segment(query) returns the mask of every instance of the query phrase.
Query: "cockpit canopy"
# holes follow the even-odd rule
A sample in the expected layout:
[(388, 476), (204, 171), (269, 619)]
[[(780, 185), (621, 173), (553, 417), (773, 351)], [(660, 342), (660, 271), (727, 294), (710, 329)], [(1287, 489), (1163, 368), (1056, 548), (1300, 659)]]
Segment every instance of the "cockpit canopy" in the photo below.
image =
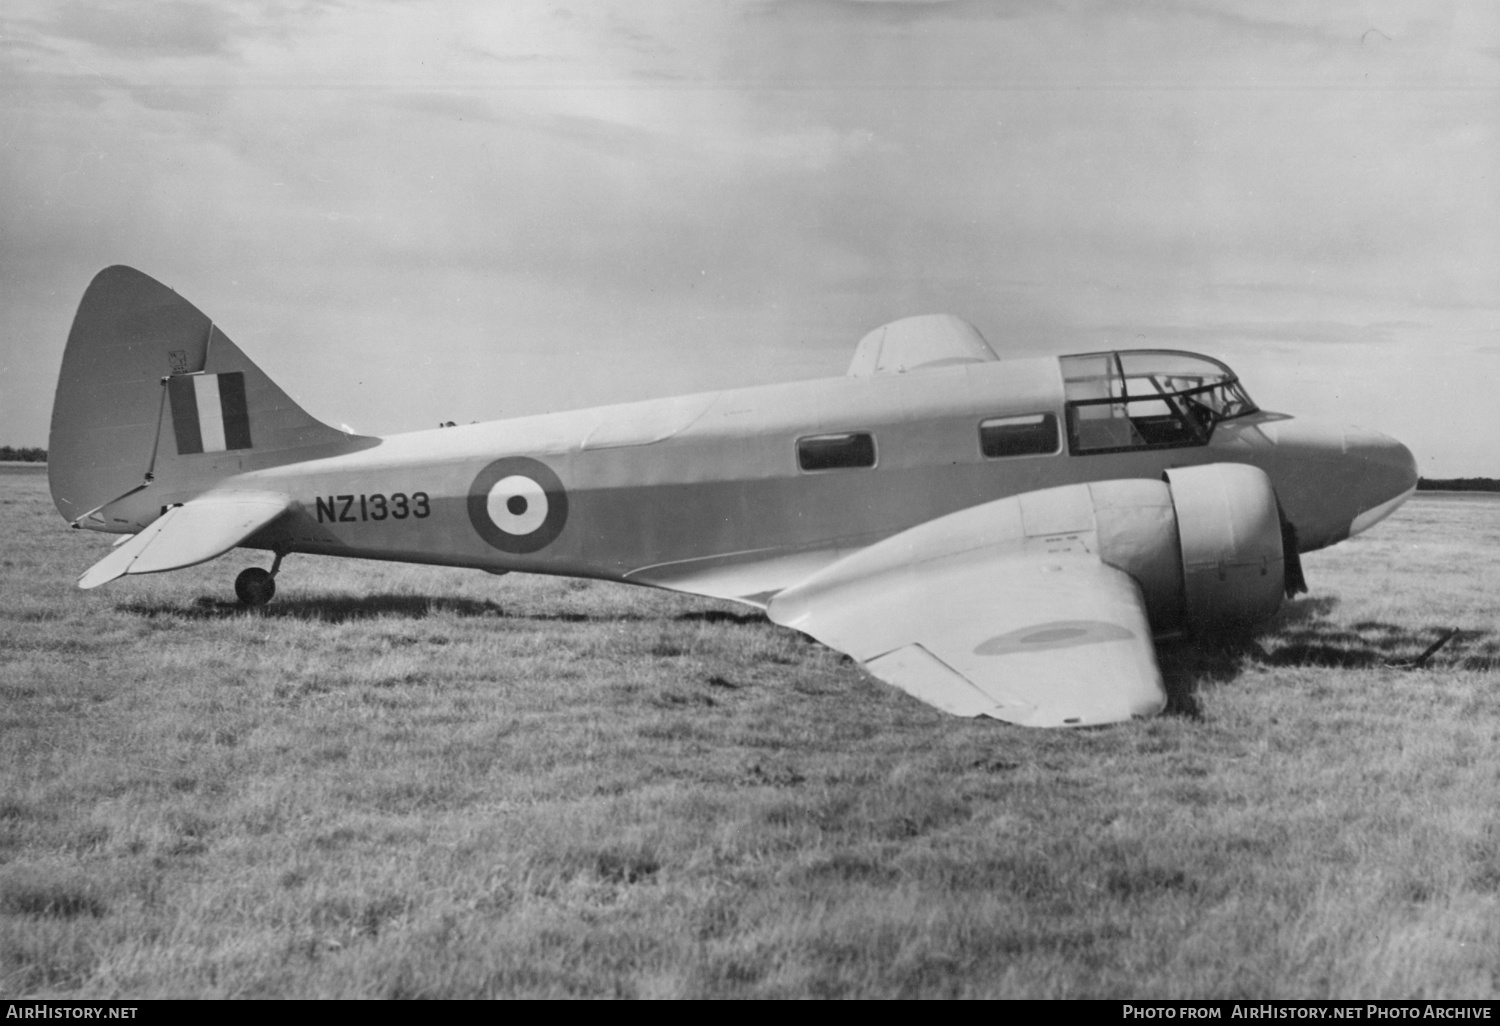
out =
[(1193, 353), (1167, 350), (1131, 350), (1083, 354), (1061, 357), (1070, 447), (1074, 454), (1182, 447), (1207, 444), (1219, 422), (1253, 413), (1257, 410), (1230, 368), (1217, 360)]

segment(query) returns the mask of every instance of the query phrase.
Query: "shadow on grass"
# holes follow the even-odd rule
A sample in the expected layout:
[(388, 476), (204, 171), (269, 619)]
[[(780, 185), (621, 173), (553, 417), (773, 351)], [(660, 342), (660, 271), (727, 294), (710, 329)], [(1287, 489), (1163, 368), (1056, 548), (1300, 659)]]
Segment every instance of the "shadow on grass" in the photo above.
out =
[(1167, 698), (1164, 714), (1196, 720), (1202, 718), (1202, 708), (1197, 696), (1199, 688), (1206, 682), (1220, 683), (1230, 681), (1239, 674), (1245, 657), (1260, 654), (1252, 639), (1232, 638), (1207, 641), (1187, 640), (1158, 644), (1157, 654)]
[(1163, 714), (1197, 720), (1203, 716), (1198, 691), (1204, 683), (1224, 683), (1234, 680), (1243, 669), (1247, 660), (1264, 662), (1267, 657), (1263, 641), (1288, 627), (1321, 620), (1338, 604), (1335, 598), (1321, 597), (1303, 599), (1285, 604), (1265, 630), (1259, 633), (1226, 634), (1202, 638), (1190, 638), (1159, 643), (1157, 647), (1158, 664), (1162, 675), (1168, 702)]
[(273, 619), (301, 620), (334, 624), (382, 618), (421, 619), (436, 615), (448, 615), (463, 618), (505, 618), (511, 620), (566, 623), (639, 621), (650, 618), (636, 613), (588, 613), (565, 611), (525, 613), (507, 612), (497, 602), (456, 597), (384, 593), (360, 596), (332, 595), (278, 598), (266, 606), (253, 609), (236, 602), (200, 596), (191, 606), (169, 603), (127, 603), (118, 607), (121, 611), (147, 617), (167, 617), (203, 621), (220, 620), (250, 615)]
[(1373, 620), (1345, 624), (1333, 622), (1328, 615), (1337, 603), (1335, 599), (1325, 598), (1292, 602), (1261, 638), (1266, 650), (1260, 660), (1270, 666), (1301, 666), (1339, 668), (1365, 668), (1419, 665), (1427, 669), (1493, 670), (1500, 667), (1500, 639), (1492, 629), (1463, 627), (1458, 625), (1415, 627)]
[(1302, 667), (1348, 669), (1397, 668), (1485, 671), (1500, 669), (1500, 634), (1493, 629), (1456, 626), (1408, 626), (1372, 620), (1346, 624), (1335, 622), (1330, 616), (1339, 604), (1337, 597), (1304, 598), (1286, 603), (1265, 629), (1252, 636), (1164, 643), (1158, 647), (1158, 659), (1168, 697), (1166, 714), (1196, 719), (1202, 716), (1197, 693), (1203, 682), (1227, 682), (1236, 678), (1247, 662), (1273, 667)]
[(770, 622), (765, 613), (759, 611), (742, 613), (723, 610), (707, 610), (682, 613), (675, 617), (678, 622), (729, 623), (738, 625), (765, 624)]
[(585, 613), (569, 611), (557, 612), (513, 613), (508, 615), (510, 619), (540, 622), (552, 622), (575, 623), (598, 622), (602, 623), (658, 621), (663, 618), (635, 613)]
[[(1197, 693), (1204, 682), (1224, 683), (1236, 678), (1248, 660), (1265, 666), (1358, 669), (1410, 666), (1415, 663), (1426, 669), (1457, 669), (1487, 671), (1500, 668), (1500, 636), (1492, 629), (1411, 627), (1377, 621), (1363, 621), (1350, 625), (1335, 622), (1329, 617), (1338, 604), (1336, 597), (1303, 598), (1286, 604), (1268, 626), (1258, 634), (1164, 643), (1158, 646), (1158, 659), (1168, 697), (1166, 714), (1196, 719), (1202, 716)], [(1450, 634), (1441, 647), (1428, 651)]]
[(500, 617), (505, 615), (501, 606), (493, 602), (451, 597), (436, 598), (420, 595), (378, 594), (363, 596), (336, 595), (300, 597), (275, 600), (268, 606), (252, 609), (235, 602), (202, 597), (189, 606), (167, 603), (131, 603), (118, 607), (123, 611), (146, 617), (173, 617), (192, 620), (219, 620), (248, 615), (260, 616), (270, 619), (290, 619), (332, 623), (340, 623), (385, 617), (416, 619), (445, 614), (461, 617)]

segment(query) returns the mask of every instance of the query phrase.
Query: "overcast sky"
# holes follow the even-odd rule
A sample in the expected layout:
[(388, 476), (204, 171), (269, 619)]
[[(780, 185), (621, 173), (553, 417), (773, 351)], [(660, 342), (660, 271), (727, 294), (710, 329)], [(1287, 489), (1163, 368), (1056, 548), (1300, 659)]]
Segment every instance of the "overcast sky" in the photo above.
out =
[(316, 416), (375, 434), (712, 388), (842, 373), (861, 334), (910, 313), (951, 312), (972, 321), (1002, 356), (1136, 346), (1194, 349), (1228, 360), (1261, 406), (1379, 428), (1409, 443), (1427, 476), (1500, 475), (1500, 10), (1493, 0), (1287, 4), (1248, 0), (909, 2), (890, 0), (714, 3), (260, 2), (5, 0), (0, 22), (0, 444), (45, 445), (55, 379), (72, 313), (91, 275), (113, 262), (137, 266), (193, 301)]

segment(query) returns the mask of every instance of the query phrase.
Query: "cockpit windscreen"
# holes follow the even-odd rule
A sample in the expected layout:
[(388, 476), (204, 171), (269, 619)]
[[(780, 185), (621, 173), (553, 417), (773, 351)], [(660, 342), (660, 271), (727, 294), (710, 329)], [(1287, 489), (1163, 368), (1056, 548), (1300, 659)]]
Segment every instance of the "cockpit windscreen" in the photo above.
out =
[(1192, 353), (1167, 350), (1132, 350), (1074, 355), (1060, 358), (1066, 399), (1070, 449), (1076, 454), (1206, 445), (1218, 423), (1257, 411), (1229, 366), (1211, 358)]

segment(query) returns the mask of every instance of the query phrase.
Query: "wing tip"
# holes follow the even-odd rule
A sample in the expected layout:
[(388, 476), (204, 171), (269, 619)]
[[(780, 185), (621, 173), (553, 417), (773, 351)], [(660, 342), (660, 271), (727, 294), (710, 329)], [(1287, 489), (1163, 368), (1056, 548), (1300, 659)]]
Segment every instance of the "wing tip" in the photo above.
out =
[(91, 568), (80, 575), (75, 586), (80, 590), (93, 590), (118, 578), (123, 575), (123, 571), (104, 574), (94, 574), (95, 568)]

